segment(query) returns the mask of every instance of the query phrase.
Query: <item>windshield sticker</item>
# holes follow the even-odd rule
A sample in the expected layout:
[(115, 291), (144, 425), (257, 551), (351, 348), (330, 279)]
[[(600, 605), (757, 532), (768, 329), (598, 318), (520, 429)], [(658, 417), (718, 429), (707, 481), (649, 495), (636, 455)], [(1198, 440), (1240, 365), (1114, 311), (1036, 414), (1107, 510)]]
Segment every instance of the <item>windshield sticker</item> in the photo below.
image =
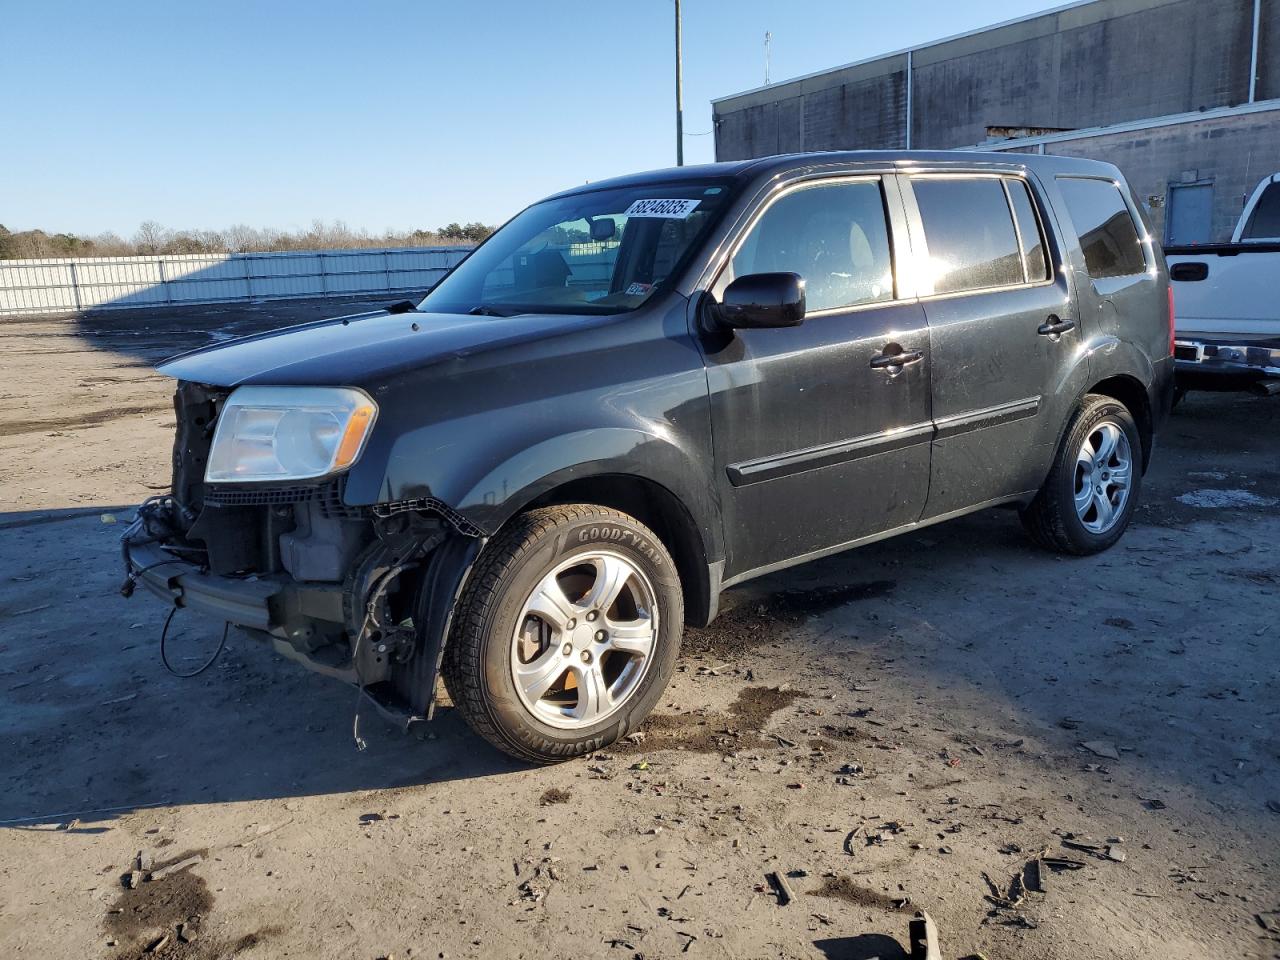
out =
[(700, 202), (698, 199), (642, 199), (634, 201), (626, 211), (624, 215), (630, 218), (649, 218), (686, 219), (692, 214)]
[(646, 294), (651, 290), (653, 285), (649, 283), (639, 282), (633, 282), (625, 289), (625, 295), (632, 296), (641, 296)]

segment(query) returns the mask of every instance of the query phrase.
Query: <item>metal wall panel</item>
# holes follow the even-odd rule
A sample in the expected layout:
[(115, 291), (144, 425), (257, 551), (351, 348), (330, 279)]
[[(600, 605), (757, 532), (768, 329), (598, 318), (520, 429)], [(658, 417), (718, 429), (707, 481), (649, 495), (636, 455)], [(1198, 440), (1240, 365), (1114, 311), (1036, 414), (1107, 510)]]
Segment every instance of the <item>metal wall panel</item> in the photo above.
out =
[(142, 257), (0, 260), (0, 316), (36, 313), (57, 313), (244, 300), (303, 298), (385, 292), (420, 292), (429, 289), (469, 252), (468, 246), (371, 250), (294, 251), (277, 253), (164, 255)]

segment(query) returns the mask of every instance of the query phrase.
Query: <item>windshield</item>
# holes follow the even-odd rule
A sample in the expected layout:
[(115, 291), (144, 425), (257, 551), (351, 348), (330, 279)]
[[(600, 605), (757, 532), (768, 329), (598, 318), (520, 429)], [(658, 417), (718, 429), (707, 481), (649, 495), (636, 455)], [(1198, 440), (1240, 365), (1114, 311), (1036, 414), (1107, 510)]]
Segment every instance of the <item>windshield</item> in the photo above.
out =
[(729, 201), (728, 181), (653, 184), (580, 193), (535, 204), (511, 220), (454, 270), (421, 303), (420, 310), (505, 316), (532, 312), (608, 314), (634, 310), (669, 285)]

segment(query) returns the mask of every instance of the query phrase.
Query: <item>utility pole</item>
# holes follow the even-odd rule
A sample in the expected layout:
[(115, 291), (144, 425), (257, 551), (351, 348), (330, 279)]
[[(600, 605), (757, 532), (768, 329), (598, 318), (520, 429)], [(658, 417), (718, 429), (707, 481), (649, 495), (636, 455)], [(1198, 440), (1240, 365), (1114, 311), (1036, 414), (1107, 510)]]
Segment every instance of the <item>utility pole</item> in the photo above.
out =
[(681, 0), (674, 0), (675, 10), (675, 82), (676, 104), (676, 166), (683, 166), (683, 132), (682, 99), (682, 53)]
[(764, 86), (770, 85), (770, 59), (771, 37), (771, 32), (766, 31), (764, 38)]

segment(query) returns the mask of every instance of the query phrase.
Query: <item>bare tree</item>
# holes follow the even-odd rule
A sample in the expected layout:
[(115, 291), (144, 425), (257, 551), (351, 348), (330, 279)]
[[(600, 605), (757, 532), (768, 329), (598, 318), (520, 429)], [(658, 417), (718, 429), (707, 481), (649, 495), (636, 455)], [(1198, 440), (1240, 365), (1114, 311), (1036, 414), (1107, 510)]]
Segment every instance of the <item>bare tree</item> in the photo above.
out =
[(155, 221), (148, 220), (141, 223), (133, 238), (134, 246), (139, 254), (157, 254), (168, 241), (171, 235), (170, 231), (162, 225)]

